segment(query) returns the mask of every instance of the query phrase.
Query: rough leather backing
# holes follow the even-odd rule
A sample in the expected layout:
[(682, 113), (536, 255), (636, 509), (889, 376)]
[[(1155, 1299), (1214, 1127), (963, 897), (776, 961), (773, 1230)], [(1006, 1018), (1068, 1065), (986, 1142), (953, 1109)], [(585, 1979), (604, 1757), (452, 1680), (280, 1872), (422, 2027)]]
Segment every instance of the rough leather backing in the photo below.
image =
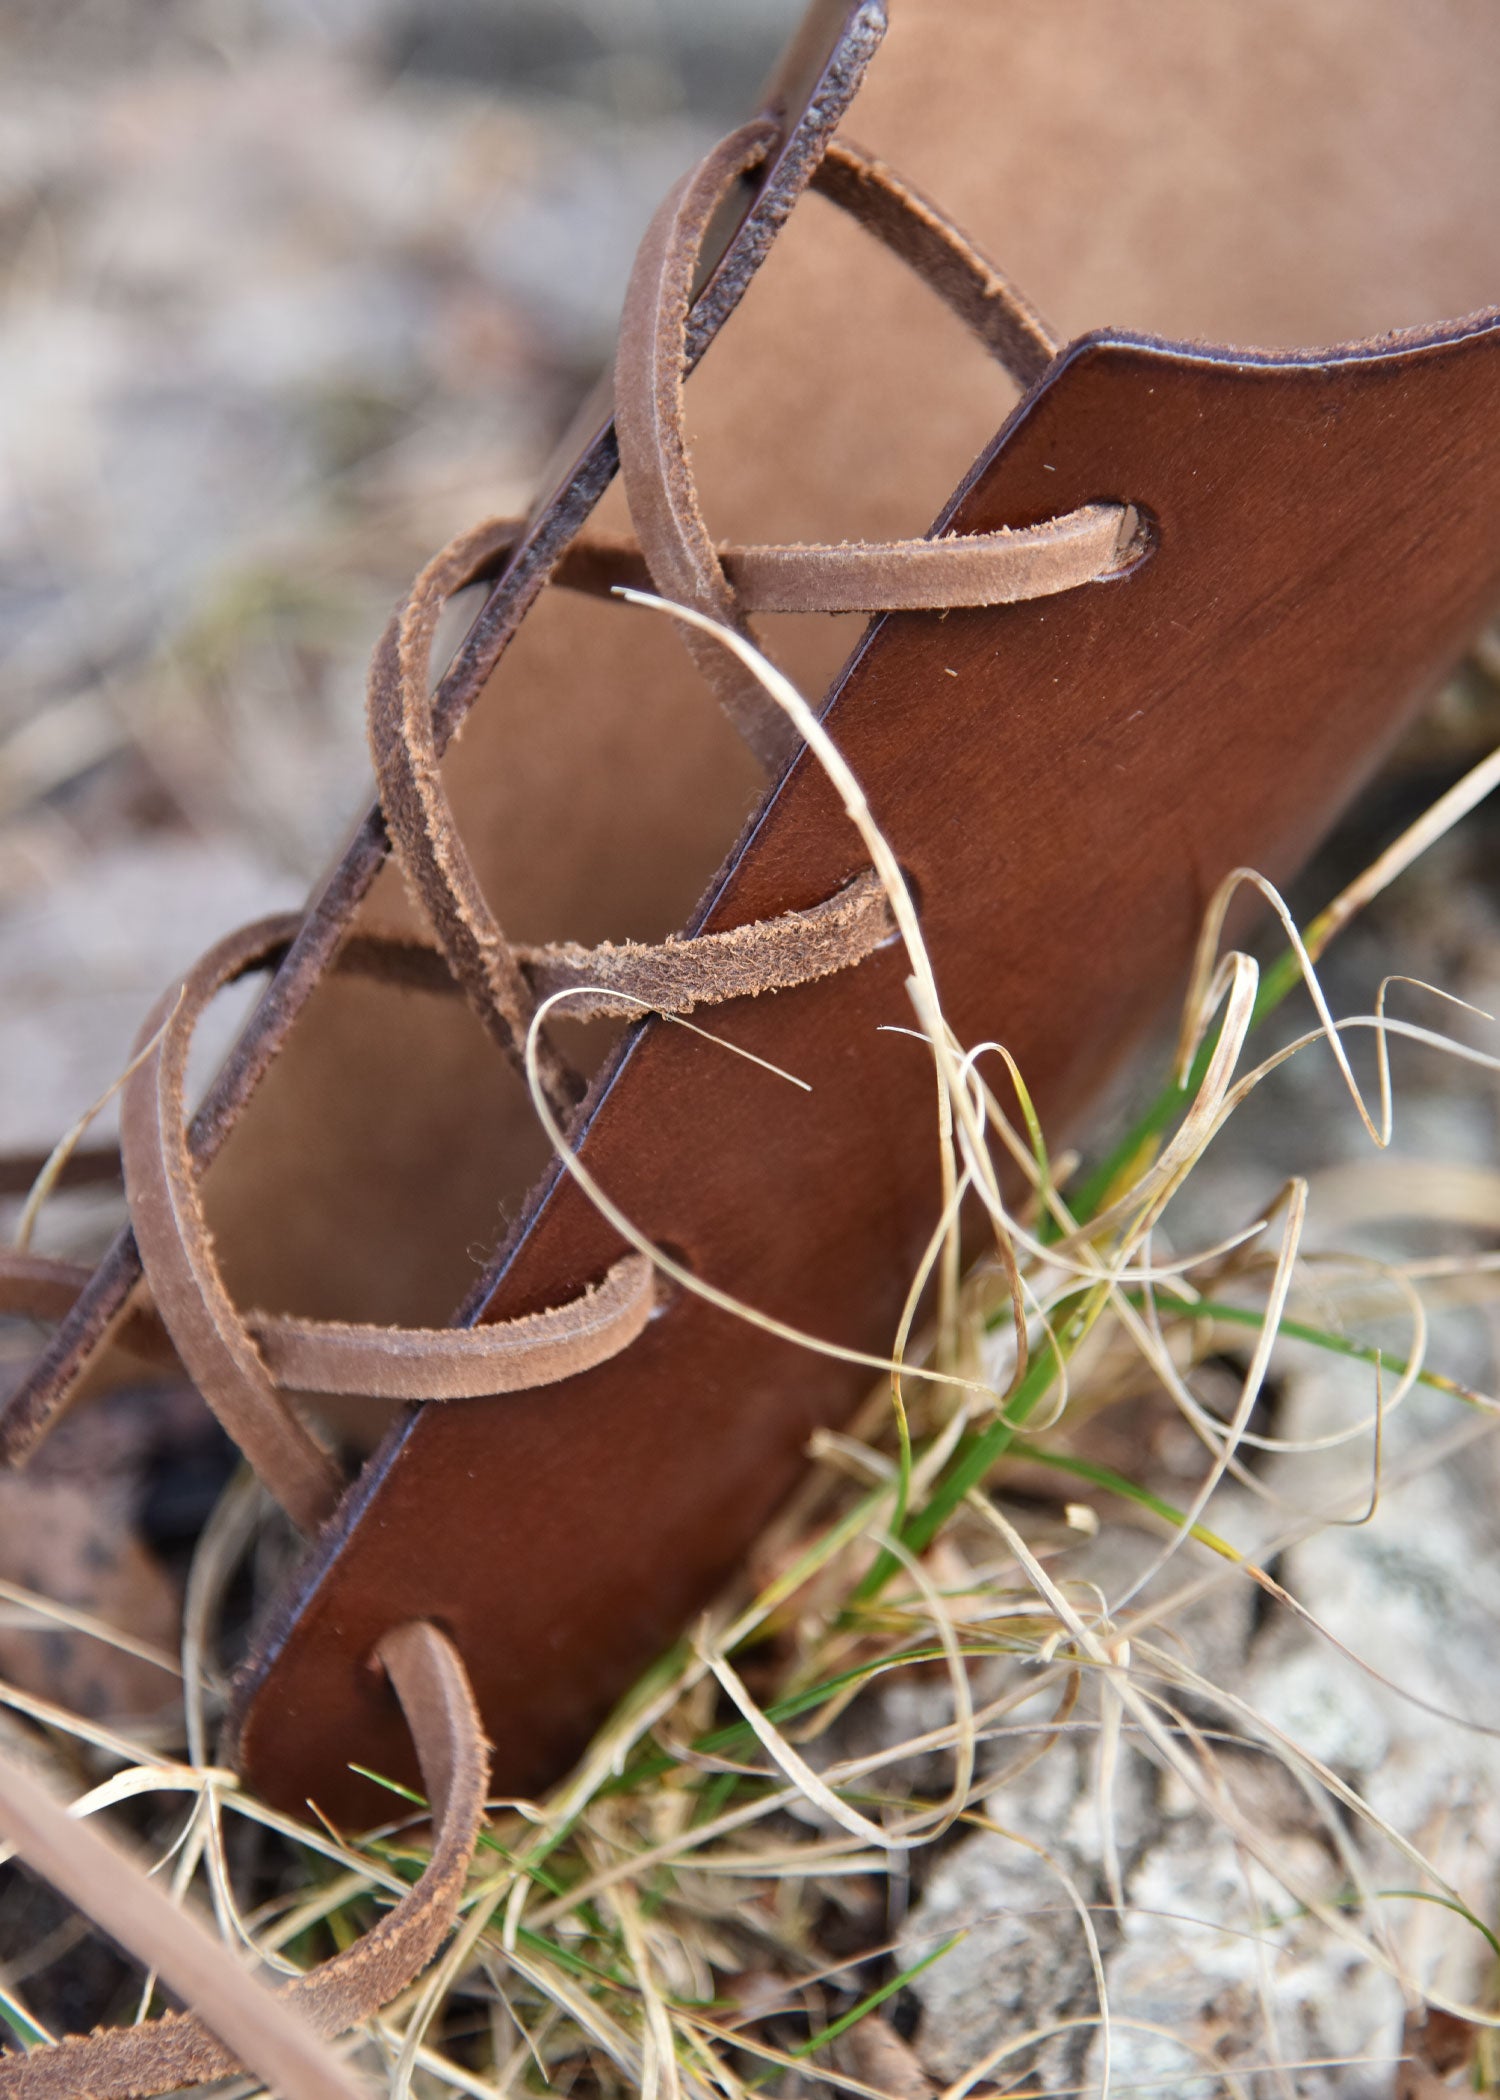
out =
[[(971, 475), (947, 521), (969, 531), (1032, 523), (1099, 498), (1137, 503), (1150, 520), (1155, 546), (1127, 577), (1029, 606), (876, 621), (836, 687), (826, 717), (917, 888), (947, 1016), (965, 1044), (999, 1036), (1017, 1056), (1055, 1142), (1182, 978), (1210, 891), (1237, 862), (1287, 878), (1500, 596), (1500, 319), (1490, 314), (1450, 329), (1312, 357), (1238, 357), (1101, 333), (1074, 346)], [(239, 1753), (250, 1782), (274, 1799), (358, 1819), (379, 1806), (346, 1761), (408, 1776), (401, 1730), (361, 1657), (399, 1620), (431, 1616), (457, 1639), (496, 1745), (496, 1789), (525, 1793), (557, 1775), (616, 1696), (709, 1597), (795, 1476), (812, 1425), (845, 1417), (868, 1377), (774, 1340), (682, 1294), (622, 1357), (565, 1385), (499, 1402), (457, 1403), (398, 1424), (323, 1537), (239, 1690)], [(596, 1084), (584, 1145), (591, 1170), (641, 1228), (743, 1299), (836, 1341), (884, 1351), (937, 1203), (931, 1069), (919, 1044), (877, 1029), (911, 1022), (895, 948), (828, 982), (721, 1009), (715, 1030), (812, 1083), (806, 1095), (665, 1023), (633, 1031)], [(802, 759), (773, 794), (697, 921), (712, 930), (818, 903), (862, 866), (855, 837), (814, 765)], [(621, 1247), (573, 1183), (555, 1174), (536, 1199), (484, 1310), (496, 1318), (553, 1304), (605, 1271)]]

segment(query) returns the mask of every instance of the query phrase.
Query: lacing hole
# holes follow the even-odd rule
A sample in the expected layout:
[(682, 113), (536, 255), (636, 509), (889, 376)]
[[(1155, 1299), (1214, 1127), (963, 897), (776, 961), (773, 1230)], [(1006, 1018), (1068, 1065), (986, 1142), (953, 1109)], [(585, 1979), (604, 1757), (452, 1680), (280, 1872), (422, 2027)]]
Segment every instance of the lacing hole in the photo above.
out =
[(1102, 580), (1115, 580), (1133, 573), (1156, 551), (1160, 536), (1159, 525), (1155, 515), (1145, 506), (1136, 502), (1128, 501), (1123, 504), (1124, 514), (1121, 524), (1120, 544), (1121, 550), (1115, 565)]
[[(379, 1653), (381, 1643), (414, 1621), (400, 1618), (373, 1642), (362, 1658), (359, 1671), (368, 1686), (376, 1688), (378, 1696), (398, 1714), (402, 1711), (394, 1681)], [(456, 1644), (454, 1633), (447, 1622), (436, 1614), (421, 1614), (422, 1619), (434, 1626)]]
[[(919, 922), (924, 912), (924, 900), (921, 882), (908, 866), (904, 863), (899, 866)], [(900, 943), (902, 937), (898, 928), (893, 924), (888, 934), (879, 941), (870, 952), (879, 953)]]
[[(685, 1286), (657, 1266), (654, 1270), (654, 1298), (648, 1321), (656, 1321), (669, 1311), (685, 1294)], [(679, 1244), (663, 1240), (655, 1243), (661, 1253), (684, 1270), (695, 1274), (696, 1266), (689, 1254)]]

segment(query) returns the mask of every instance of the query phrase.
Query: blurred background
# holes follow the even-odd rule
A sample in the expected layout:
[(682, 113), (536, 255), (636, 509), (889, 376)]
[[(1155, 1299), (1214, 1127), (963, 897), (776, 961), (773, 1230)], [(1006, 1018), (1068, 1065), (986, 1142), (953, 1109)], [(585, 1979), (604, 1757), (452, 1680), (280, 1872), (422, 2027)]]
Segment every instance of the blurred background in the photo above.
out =
[(365, 796), (364, 665), (394, 597), (432, 550), (479, 516), (523, 509), (552, 443), (610, 356), (617, 311), (637, 237), (667, 184), (743, 113), (801, 8), (797, 0), (139, 0), (10, 0), (0, 12), (0, 1023), (0, 1147), (46, 1145), (111, 1081), (146, 1006), (166, 979), (237, 920), (299, 902)]

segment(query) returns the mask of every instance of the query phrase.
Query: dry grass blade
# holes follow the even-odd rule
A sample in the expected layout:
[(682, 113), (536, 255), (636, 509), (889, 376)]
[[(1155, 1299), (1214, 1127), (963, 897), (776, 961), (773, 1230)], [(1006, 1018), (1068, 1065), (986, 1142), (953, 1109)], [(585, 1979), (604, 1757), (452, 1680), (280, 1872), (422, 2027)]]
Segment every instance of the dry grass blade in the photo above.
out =
[(228, 2046), (273, 2089), (293, 2100), (358, 2100), (359, 2090), (323, 2039), (234, 1962), (228, 1952), (205, 1927), (173, 1905), (120, 1849), (78, 1822), (23, 1770), (6, 1760), (0, 1763), (0, 1831), (26, 1862), (93, 1917), (102, 1928), (160, 1974)]

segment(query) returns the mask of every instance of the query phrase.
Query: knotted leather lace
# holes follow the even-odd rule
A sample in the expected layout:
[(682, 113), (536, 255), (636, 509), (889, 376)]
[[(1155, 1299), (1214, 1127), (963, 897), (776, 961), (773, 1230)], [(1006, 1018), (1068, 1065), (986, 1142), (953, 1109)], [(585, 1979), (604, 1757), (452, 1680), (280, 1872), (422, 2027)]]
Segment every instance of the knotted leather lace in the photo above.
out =
[[(152, 1301), (127, 1307), (109, 1338), (148, 1355), (174, 1352), (272, 1494), (305, 1530), (324, 1521), (343, 1487), (338, 1467), (284, 1396), (289, 1391), (361, 1393), (414, 1403), (496, 1395), (563, 1379), (605, 1361), (635, 1339), (653, 1307), (650, 1263), (626, 1254), (583, 1296), (538, 1314), (469, 1328), (404, 1329), (298, 1319), (236, 1308), (218, 1270), (187, 1135), (183, 1082), (194, 1026), (216, 992), (248, 972), (276, 967), (298, 924), (273, 918), (220, 941), (153, 1012), (122, 1096), (122, 1154), (129, 1207)], [(459, 1657), (434, 1628), (413, 1624), (388, 1636), (377, 1652), (409, 1717), (436, 1822), (432, 1859), (421, 1880), (360, 1944), (272, 1999), (182, 1915), (133, 1898), (138, 1870), (0, 1768), (0, 1827), (13, 1846), (194, 2000), (201, 2011), (0, 2059), (0, 2100), (84, 2094), (127, 2100), (226, 2075), (243, 2064), (297, 2096), (348, 2092), (336, 2065), (298, 2042), (347, 2029), (389, 1999), (431, 1958), (455, 1916), (482, 1814), (487, 1751)], [(636, 542), (584, 536), (564, 554), (552, 580), (585, 592), (646, 585), (743, 633), (755, 611), (913, 611), (999, 604), (1066, 591), (1114, 573), (1129, 559), (1127, 509), (1102, 501), (1028, 529), (885, 543), (727, 547), (714, 544), (698, 501), (683, 429), (683, 386), (694, 282), (708, 229), (725, 197), (768, 156), (778, 134), (764, 122), (732, 134), (669, 194), (643, 240), (627, 296), (616, 375), (616, 434)], [(723, 932), (646, 944), (522, 947), (507, 940), (486, 899), (445, 798), (429, 689), (429, 658), (440, 613), (454, 593), (501, 570), (520, 528), (493, 520), (455, 539), (419, 576), (376, 648), (370, 680), (370, 735), (389, 840), (429, 918), (437, 946), (360, 935), (345, 941), (336, 965), (437, 995), (462, 992), (503, 1051), (519, 1064), (541, 999), (564, 989), (579, 1016), (687, 1013), (699, 1005), (786, 989), (859, 964), (892, 930), (880, 885), (867, 873), (814, 909)], [(1035, 382), (1056, 353), (1057, 339), (1004, 276), (936, 209), (883, 165), (835, 141), (812, 182), (924, 278), (1023, 386)], [(738, 662), (687, 628), (683, 641), (729, 716), (770, 773), (796, 756), (791, 728)], [(0, 1309), (57, 1318), (87, 1283), (84, 1270), (16, 1253), (0, 1260)], [(538, 1068), (553, 1107), (566, 1112), (582, 1097), (582, 1082), (544, 1038)]]

